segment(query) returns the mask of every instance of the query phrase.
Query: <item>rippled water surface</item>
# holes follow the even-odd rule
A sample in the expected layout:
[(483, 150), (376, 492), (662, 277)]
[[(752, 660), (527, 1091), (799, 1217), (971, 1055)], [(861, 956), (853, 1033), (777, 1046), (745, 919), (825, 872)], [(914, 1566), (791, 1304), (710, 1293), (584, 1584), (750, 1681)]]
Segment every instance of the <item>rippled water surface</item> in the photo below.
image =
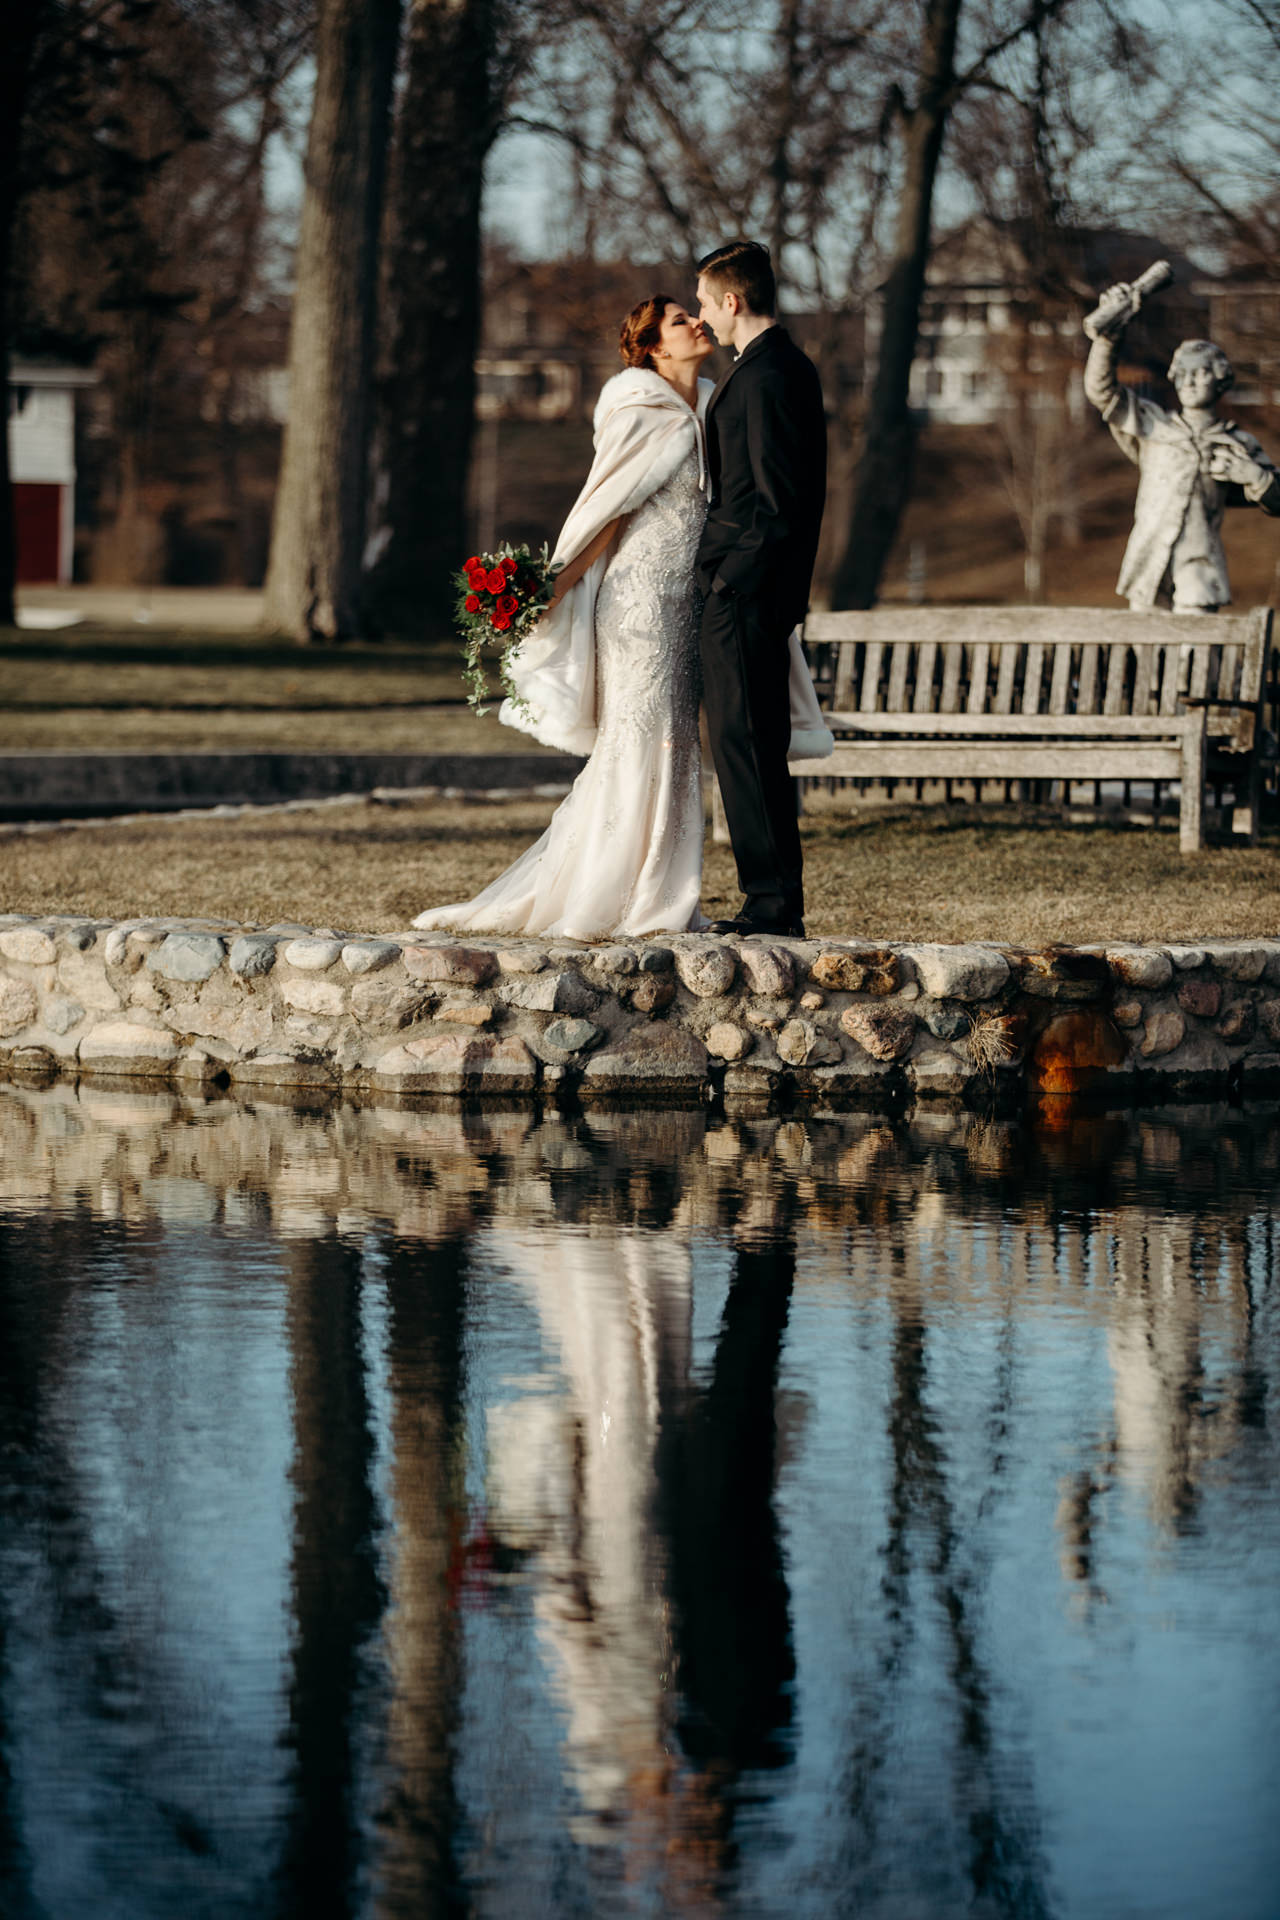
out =
[(1272, 1920), (1280, 1910), (1280, 1501), (1277, 1494), (1277, 1120), (1224, 1109), (1022, 1126), (958, 1117), (737, 1122), (655, 1112), (538, 1120), (531, 1114), (317, 1109), (61, 1087), (0, 1090), (0, 1911), (16, 1920), (475, 1915), (1148, 1916)]

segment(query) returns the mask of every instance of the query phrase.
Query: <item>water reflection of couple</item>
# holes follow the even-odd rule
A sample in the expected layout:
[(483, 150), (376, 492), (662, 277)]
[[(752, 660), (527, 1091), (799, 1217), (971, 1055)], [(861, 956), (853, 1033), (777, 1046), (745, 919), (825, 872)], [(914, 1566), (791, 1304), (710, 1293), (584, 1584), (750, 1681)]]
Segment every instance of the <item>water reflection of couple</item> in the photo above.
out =
[[(803, 932), (802, 854), (788, 757), (819, 755), (831, 746), (794, 630), (805, 614), (825, 493), (825, 421), (817, 370), (776, 322), (774, 277), (766, 249), (740, 241), (709, 255), (699, 266), (699, 317), (660, 294), (633, 308), (621, 331), (624, 371), (606, 382), (595, 413), (595, 462), (557, 542), (558, 599), (517, 654), (512, 673), (521, 704), (504, 703), (502, 718), (550, 745), (591, 758), (542, 838), (474, 900), (426, 911), (414, 925), (590, 938), (698, 929), (703, 830), (698, 704), (702, 702), (744, 899), (740, 915), (716, 931)], [(712, 336), (739, 356), (714, 389), (698, 372), (715, 347)]]
[(672, 1235), (606, 1228), (612, 1286), (602, 1285), (600, 1232), (522, 1237), (510, 1263), (536, 1301), (542, 1338), (558, 1356), (560, 1385), (555, 1395), (528, 1394), (491, 1414), (490, 1521), (504, 1539), (539, 1552), (536, 1615), (564, 1720), (565, 1754), (582, 1814), (575, 1830), (583, 1841), (624, 1846), (662, 1876), (669, 1911), (716, 1882), (730, 1843), (735, 1783), (745, 1770), (776, 1767), (788, 1758), (793, 1656), (786, 1582), (774, 1503), (777, 1373), (792, 1291), (794, 1256), (789, 1240), (736, 1250), (708, 1378), (693, 1373), (693, 1274), (689, 1249)]

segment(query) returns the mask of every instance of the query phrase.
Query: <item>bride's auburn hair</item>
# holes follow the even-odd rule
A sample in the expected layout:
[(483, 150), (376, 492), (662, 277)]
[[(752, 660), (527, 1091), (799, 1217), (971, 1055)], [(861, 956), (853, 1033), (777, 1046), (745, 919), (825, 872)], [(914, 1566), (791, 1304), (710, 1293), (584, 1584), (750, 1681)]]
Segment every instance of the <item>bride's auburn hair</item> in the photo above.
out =
[(619, 346), (620, 354), (625, 366), (635, 368), (652, 367), (651, 351), (659, 344), (661, 323), (667, 308), (675, 304), (673, 297), (658, 293), (638, 303), (627, 315), (622, 325)]

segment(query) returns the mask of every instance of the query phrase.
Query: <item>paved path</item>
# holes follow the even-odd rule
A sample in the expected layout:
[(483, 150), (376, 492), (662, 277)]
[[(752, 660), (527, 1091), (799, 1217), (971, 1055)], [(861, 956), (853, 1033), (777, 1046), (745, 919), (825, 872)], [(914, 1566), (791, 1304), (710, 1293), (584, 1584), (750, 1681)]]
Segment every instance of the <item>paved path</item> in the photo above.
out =
[(67, 587), (26, 587), (18, 591), (19, 623), (40, 627), (49, 624), (48, 616), (67, 615), (66, 625), (77, 619), (124, 627), (139, 625), (201, 627), (218, 630), (243, 630), (255, 628), (262, 618), (263, 593), (239, 588), (191, 588), (75, 585)]

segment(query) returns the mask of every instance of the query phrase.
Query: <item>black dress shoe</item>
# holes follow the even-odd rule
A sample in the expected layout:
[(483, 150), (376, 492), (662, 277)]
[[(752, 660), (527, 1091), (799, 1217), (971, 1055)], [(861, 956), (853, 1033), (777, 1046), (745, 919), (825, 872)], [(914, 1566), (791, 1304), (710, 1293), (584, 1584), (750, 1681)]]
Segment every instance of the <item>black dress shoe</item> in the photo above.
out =
[(733, 918), (712, 922), (707, 930), (716, 935), (755, 936), (805, 938), (803, 921), (764, 922), (742, 915)]

